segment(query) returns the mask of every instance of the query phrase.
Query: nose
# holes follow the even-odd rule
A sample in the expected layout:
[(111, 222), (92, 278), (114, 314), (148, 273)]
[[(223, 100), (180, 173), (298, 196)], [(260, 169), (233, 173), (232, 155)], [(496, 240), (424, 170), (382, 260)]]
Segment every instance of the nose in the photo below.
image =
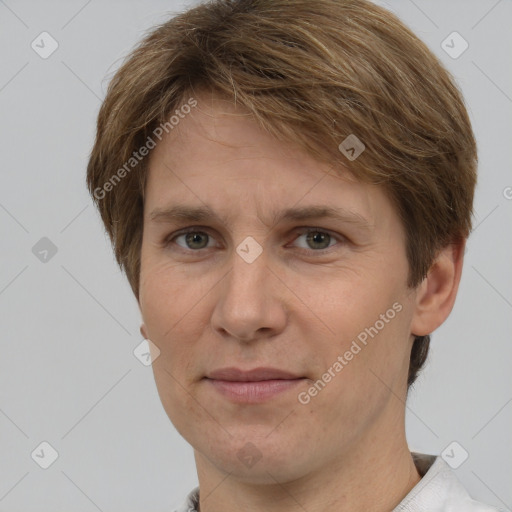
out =
[(211, 317), (212, 326), (217, 333), (224, 337), (246, 342), (277, 335), (284, 329), (287, 321), (286, 292), (283, 285), (269, 267), (269, 262), (264, 251), (259, 257), (250, 263), (246, 261), (235, 252), (233, 254), (233, 263), (231, 269), (221, 283), (218, 289), (218, 298)]

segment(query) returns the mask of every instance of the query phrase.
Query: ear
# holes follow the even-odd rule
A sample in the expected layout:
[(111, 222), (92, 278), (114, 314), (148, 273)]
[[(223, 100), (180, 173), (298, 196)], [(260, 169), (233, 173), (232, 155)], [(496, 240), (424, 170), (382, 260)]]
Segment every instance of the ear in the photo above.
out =
[(461, 278), (466, 239), (459, 242), (450, 244), (439, 251), (426, 277), (418, 287), (416, 291), (416, 302), (415, 309), (411, 324), (411, 334), (418, 336), (422, 336), (430, 334), (444, 322), (449, 315), (453, 307)]
[(144, 323), (142, 323), (140, 328), (140, 332), (144, 339), (149, 339), (147, 331), (147, 329)]

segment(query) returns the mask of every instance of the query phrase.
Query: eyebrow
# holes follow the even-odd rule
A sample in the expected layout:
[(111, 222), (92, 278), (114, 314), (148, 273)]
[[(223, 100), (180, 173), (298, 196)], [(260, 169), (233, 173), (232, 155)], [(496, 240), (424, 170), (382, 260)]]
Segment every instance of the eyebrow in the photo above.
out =
[[(273, 219), (274, 224), (284, 221), (301, 221), (317, 219), (331, 219), (345, 223), (353, 224), (369, 231), (375, 226), (359, 213), (342, 208), (335, 208), (323, 205), (313, 205), (303, 207), (289, 208), (274, 214)], [(156, 208), (151, 212), (149, 217), (152, 222), (158, 222), (169, 223), (174, 221), (195, 222), (201, 222), (214, 220), (220, 223), (226, 223), (224, 219), (207, 206), (194, 207), (185, 205), (176, 205), (168, 208)]]

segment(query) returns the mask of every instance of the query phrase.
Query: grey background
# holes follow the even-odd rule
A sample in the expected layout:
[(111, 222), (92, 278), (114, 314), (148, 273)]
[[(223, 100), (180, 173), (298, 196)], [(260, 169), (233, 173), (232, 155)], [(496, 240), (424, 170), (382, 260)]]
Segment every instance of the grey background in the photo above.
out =
[[(110, 76), (143, 33), (186, 5), (178, 1), (30, 1), (0, 0), (0, 134), (1, 154), (0, 221), (1, 252), (0, 267), (0, 511), (129, 511), (172, 510), (197, 483), (192, 450), (174, 429), (160, 404), (150, 366), (144, 366), (132, 353), (141, 341), (139, 310), (126, 281), (115, 264), (108, 241), (84, 185), (85, 169), (95, 130), (95, 119)], [(459, 296), (451, 317), (434, 336), (430, 361), (407, 403), (407, 429), (411, 449), (429, 453), (440, 453), (455, 440), (470, 454), (456, 472), (475, 498), (503, 508), (512, 506), (512, 379), (510, 369), (512, 350), (512, 199), (511, 153), (512, 99), (511, 42), (512, 4), (511, 0), (403, 1), (379, 2), (398, 14), (444, 62), (463, 89), (478, 141), (480, 161), (474, 232), (470, 238)], [(30, 46), (41, 31), (48, 31), (60, 46), (48, 59), (42, 59)], [(441, 42), (455, 30), (469, 42), (469, 49), (454, 60), (441, 47)], [(58, 459), (46, 470), (35, 463), (30, 454), (44, 440), (58, 451)], [(48, 237), (58, 250), (43, 263), (31, 250), (42, 237)]]

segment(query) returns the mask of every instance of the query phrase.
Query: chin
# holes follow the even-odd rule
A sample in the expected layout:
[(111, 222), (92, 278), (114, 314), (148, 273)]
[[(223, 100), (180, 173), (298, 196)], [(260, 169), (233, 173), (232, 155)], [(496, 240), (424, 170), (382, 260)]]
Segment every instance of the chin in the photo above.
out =
[[(204, 458), (211, 463), (220, 471), (243, 482), (254, 484), (274, 484), (278, 482), (286, 482), (295, 480), (301, 477), (311, 465), (307, 460), (307, 454), (304, 450), (304, 446), (296, 446), (291, 443), (289, 434), (277, 435), (265, 427), (256, 435), (251, 428), (251, 434), (240, 432), (230, 438), (225, 437), (221, 440), (212, 440), (208, 443), (204, 443), (206, 437), (202, 437), (202, 442), (195, 444), (199, 456)], [(194, 447), (193, 440), (189, 440)]]

